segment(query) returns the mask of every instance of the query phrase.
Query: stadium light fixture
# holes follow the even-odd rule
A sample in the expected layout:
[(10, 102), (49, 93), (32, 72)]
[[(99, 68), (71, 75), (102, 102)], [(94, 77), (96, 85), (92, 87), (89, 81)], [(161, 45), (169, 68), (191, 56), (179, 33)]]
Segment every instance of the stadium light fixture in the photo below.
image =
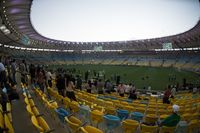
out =
[(2, 25), (1, 24), (0, 29), (5, 35), (7, 35), (11, 33), (9, 29), (4, 25)]

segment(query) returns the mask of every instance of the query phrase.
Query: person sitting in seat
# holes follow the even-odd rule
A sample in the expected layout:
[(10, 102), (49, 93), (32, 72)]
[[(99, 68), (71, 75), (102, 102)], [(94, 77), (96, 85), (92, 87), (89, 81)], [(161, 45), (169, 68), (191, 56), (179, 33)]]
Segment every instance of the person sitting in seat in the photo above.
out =
[(172, 106), (173, 110), (173, 114), (172, 114), (166, 118), (162, 121), (161, 122), (159, 125), (159, 126), (163, 126), (172, 127), (176, 126), (179, 122), (181, 118), (178, 114), (179, 108), (181, 108), (177, 105), (174, 105)]

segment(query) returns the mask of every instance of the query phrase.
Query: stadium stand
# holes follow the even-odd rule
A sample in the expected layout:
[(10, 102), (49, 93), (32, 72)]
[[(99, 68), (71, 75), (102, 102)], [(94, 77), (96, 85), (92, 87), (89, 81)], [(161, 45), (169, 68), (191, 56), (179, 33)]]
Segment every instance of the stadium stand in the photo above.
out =
[[(180, 34), (159, 38), (139, 40), (104, 42), (73, 42), (56, 40), (42, 36), (35, 30), (30, 21), (30, 16), (32, 0), (0, 0), (0, 52), (1, 62), (0, 79), (1, 77), (0, 86), (1, 103), (0, 110), (0, 132), (12, 133), (17, 132), (21, 133), (50, 132), (56, 132), (60, 133), (65, 132), (98, 133), (109, 132), (124, 133), (139, 132), (158, 132), (162, 133), (169, 132), (181, 132), (196, 133), (200, 132), (200, 96), (198, 88), (185, 85), (182, 85), (185, 90), (179, 92), (169, 99), (170, 104), (163, 103), (163, 98), (165, 94), (163, 90), (154, 92), (156, 91), (149, 89), (136, 89), (133, 93), (138, 96), (134, 100), (129, 98), (130, 93), (124, 93), (120, 96), (117, 89), (119, 83), (113, 85), (114, 89), (101, 92), (104, 94), (98, 94), (98, 82), (90, 88), (91, 93), (89, 93), (89, 85), (87, 80), (83, 79), (82, 89), (77, 87), (73, 90), (68, 91), (69, 96), (61, 95), (61, 90), (58, 90), (58, 78), (52, 78), (52, 86), (48, 85), (48, 81), (44, 80), (46, 88), (43, 92), (40, 85), (35, 82), (40, 78), (39, 73), (32, 82), (31, 72), (24, 69), (32, 63), (38, 66), (38, 70), (44, 65), (48, 66), (58, 65), (62, 66), (67, 65), (83, 65), (136, 66), (175, 68), (178, 70), (189, 71), (200, 74), (200, 21), (190, 30)], [(160, 122), (172, 114), (174, 103), (180, 107), (178, 113), (181, 119), (177, 125), (169, 126), (161, 126)], [(10, 68), (12, 59), (16, 59), (19, 69), (16, 70), (16, 86), (12, 86), (13, 82), (13, 78), (9, 79), (14, 71)], [(168, 42), (173, 43), (173, 49), (163, 49), (162, 44)], [(63, 76), (70, 76), (62, 71), (55, 74)], [(102, 46), (103, 50), (98, 51), (93, 49), (96, 46)], [(70, 77), (72, 81), (77, 85), (78, 80), (74, 77)], [(11, 95), (19, 96), (9, 100), (5, 99)], [(11, 86), (11, 90), (7, 87), (5, 92), (5, 82)], [(9, 80), (4, 81), (4, 74)], [(25, 59), (27, 64), (21, 62)], [(75, 95), (75, 99), (72, 99), (73, 94)], [(24, 28), (20, 28), (23, 24)], [(65, 85), (68, 82), (64, 81)], [(93, 85), (96, 82), (92, 81)], [(15, 91), (14, 87), (18, 88)], [(148, 77), (141, 77), (144, 79)]]

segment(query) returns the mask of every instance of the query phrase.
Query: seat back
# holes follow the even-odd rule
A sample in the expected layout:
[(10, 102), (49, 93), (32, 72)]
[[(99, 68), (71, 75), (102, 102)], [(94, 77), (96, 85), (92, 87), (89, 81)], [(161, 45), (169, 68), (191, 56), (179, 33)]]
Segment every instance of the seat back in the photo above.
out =
[(145, 118), (145, 122), (148, 123), (155, 124), (155, 123), (158, 119), (157, 115), (153, 114), (147, 114)]
[(65, 109), (61, 108), (57, 108), (56, 110), (55, 108), (55, 111), (58, 117), (61, 121), (62, 122), (64, 123), (65, 117), (69, 115), (69, 114)]
[(161, 126), (160, 133), (167, 133), (165, 132), (170, 133), (174, 133), (174, 132), (176, 128), (177, 127), (169, 127), (163, 126), (162, 128)]
[(123, 128), (125, 133), (135, 133), (139, 125), (139, 123), (137, 121), (129, 119), (127, 119), (123, 121), (122, 124), (122, 128)]
[(100, 122), (103, 120), (103, 113), (102, 112), (97, 110), (93, 110), (92, 112), (91, 110), (91, 115), (90, 116), (92, 121), (99, 123)]
[(40, 114), (39, 111), (35, 105), (33, 108), (32, 106), (32, 110), (34, 114), (35, 115), (39, 115)]
[(108, 130), (113, 130), (113, 129), (118, 127), (119, 125), (120, 127), (120, 118), (116, 116), (112, 115), (107, 115), (103, 116), (103, 117)]
[(101, 130), (92, 126), (84, 126), (86, 127), (81, 127), (80, 130), (82, 133), (103, 133)]
[(4, 119), (2, 111), (0, 111), (0, 128), (3, 129), (4, 127)]
[(71, 102), (70, 102), (69, 106), (72, 112), (74, 113), (79, 111), (79, 106), (78, 102), (74, 101), (73, 101)]
[(5, 128), (8, 129), (7, 133), (14, 133), (14, 129), (11, 123), (7, 114), (4, 114), (4, 116)]
[(116, 113), (116, 109), (113, 107), (105, 107), (105, 113), (111, 115), (115, 115)]
[(73, 116), (69, 117), (70, 118), (66, 117), (65, 118), (65, 122), (66, 120), (67, 124), (69, 127), (72, 133), (73, 132), (78, 131), (79, 127), (81, 126), (82, 122), (75, 117)]
[(157, 132), (158, 126), (149, 126), (142, 124), (141, 127), (141, 133), (148, 133), (146, 132), (155, 133)]
[(196, 120), (198, 119), (190, 121), (189, 126), (189, 133), (190, 133), (194, 132), (192, 131), (199, 128), (200, 126), (200, 120)]
[(38, 132), (44, 132), (44, 130), (39, 124), (37, 118), (33, 115), (31, 118), (32, 123), (37, 129), (38, 130), (40, 131)]
[(44, 119), (44, 118), (40, 116), (38, 117), (37, 118), (38, 122), (41, 127), (42, 127), (44, 131), (49, 131), (50, 129), (49, 125), (47, 123)]
[(30, 115), (31, 116), (35, 114), (33, 112), (30, 105), (27, 105), (26, 108), (27, 111)]
[(118, 109), (117, 112), (118, 117), (122, 120), (125, 119), (127, 119), (129, 115), (129, 112), (126, 110), (124, 110)]
[(9, 118), (10, 121), (12, 122), (11, 107), (11, 103), (9, 102), (6, 103), (6, 108), (7, 114)]

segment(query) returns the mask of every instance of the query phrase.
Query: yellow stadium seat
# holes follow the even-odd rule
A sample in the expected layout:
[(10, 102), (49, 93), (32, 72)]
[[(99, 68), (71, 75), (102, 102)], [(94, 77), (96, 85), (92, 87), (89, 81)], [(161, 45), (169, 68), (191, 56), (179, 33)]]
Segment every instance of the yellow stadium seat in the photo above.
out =
[(30, 116), (34, 115), (34, 114), (29, 104), (28, 106), (27, 104), (26, 108), (27, 112), (31, 115)]
[(93, 110), (92, 112), (91, 110), (91, 116), (90, 114), (91, 120), (98, 128), (98, 124), (103, 121), (103, 113), (102, 112), (97, 110)]
[(142, 124), (141, 125), (141, 133), (157, 133), (158, 126), (149, 126)]
[(135, 108), (137, 112), (144, 113), (146, 109), (143, 107), (137, 107), (139, 108)]
[(39, 124), (36, 117), (33, 115), (31, 118), (31, 120), (33, 124), (37, 129), (38, 130), (40, 131), (38, 132), (44, 132), (44, 130)]
[(122, 128), (124, 129), (124, 133), (135, 133), (136, 132), (139, 125), (139, 123), (137, 121), (129, 119), (127, 119), (123, 121), (122, 124)]
[(34, 114), (34, 115), (38, 116), (36, 115), (40, 115), (40, 114), (36, 106), (34, 106), (33, 108), (32, 106), (32, 111)]
[(102, 106), (100, 106), (96, 105), (98, 106), (93, 106), (93, 109), (96, 110), (103, 112), (104, 111), (104, 107)]
[(12, 123), (12, 119), (11, 108), (11, 103), (9, 102), (6, 103), (6, 108), (7, 114), (9, 118), (9, 119)]
[(104, 103), (104, 107), (113, 107), (114, 106), (113, 102), (109, 101), (105, 101)]
[(160, 116), (160, 120), (163, 120), (169, 116), (170, 115), (163, 114), (161, 115)]
[(91, 126), (84, 126), (86, 127), (81, 127), (80, 129), (81, 133), (103, 133), (101, 130)]
[(189, 133), (193, 133), (193, 131), (198, 130), (200, 127), (200, 120), (192, 120), (191, 122), (190, 120), (189, 127)]
[(3, 129), (4, 129), (4, 118), (1, 110), (0, 113), (0, 128)]
[(160, 128), (160, 133), (174, 133), (174, 132), (176, 128), (177, 127), (168, 127), (164, 126)]
[(193, 118), (192, 114), (188, 113), (184, 113), (181, 117), (183, 121), (184, 121), (191, 122), (189, 121)]
[(157, 110), (155, 109), (149, 108), (146, 110), (146, 114), (156, 114), (157, 112)]
[(8, 115), (4, 114), (4, 115), (5, 128), (8, 130), (7, 133), (14, 133), (14, 129), (9, 119)]
[(65, 108), (68, 108), (69, 106), (70, 101), (71, 102), (69, 98), (68, 97), (64, 97), (66, 98), (63, 98), (63, 103), (65, 106)]
[(72, 133), (78, 132), (80, 127), (82, 123), (80, 120), (73, 116), (68, 117), (70, 118), (66, 117), (65, 118), (65, 122), (66, 120), (67, 124), (69, 127)]
[(48, 124), (46, 122), (41, 116), (37, 117), (33, 115), (31, 118), (31, 120), (33, 124), (37, 129), (40, 133), (43, 133), (48, 132), (49, 133), (54, 131), (54, 130), (49, 128)]
[(69, 106), (72, 112), (75, 113), (79, 112), (79, 106), (78, 102), (74, 101), (73, 101), (71, 102), (70, 102)]
[(116, 114), (116, 109), (113, 107), (106, 107), (104, 108), (105, 110), (105, 114), (114, 115)]
[(124, 106), (123, 108), (124, 110), (128, 110), (130, 114), (130, 112), (135, 112), (137, 110), (132, 106)]
[(145, 117), (145, 122), (148, 123), (154, 123), (158, 120), (158, 116), (154, 114), (147, 114)]

